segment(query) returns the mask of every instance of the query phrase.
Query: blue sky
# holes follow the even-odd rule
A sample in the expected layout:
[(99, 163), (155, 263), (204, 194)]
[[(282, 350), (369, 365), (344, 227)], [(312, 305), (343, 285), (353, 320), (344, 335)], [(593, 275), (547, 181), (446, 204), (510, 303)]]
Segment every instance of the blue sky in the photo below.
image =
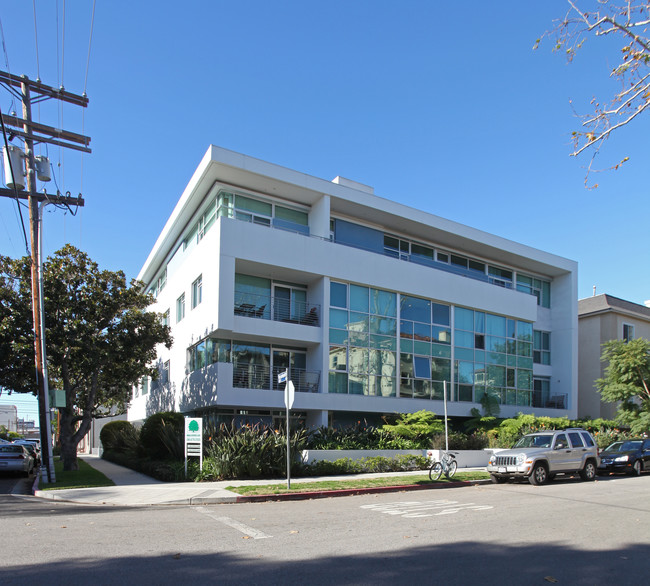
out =
[[(570, 158), (570, 133), (578, 126), (573, 109), (586, 114), (592, 96), (607, 97), (617, 86), (607, 77), (617, 55), (613, 43), (590, 40), (571, 66), (546, 43), (533, 52), (534, 41), (567, 11), (565, 0), (442, 3), (428, 0), (393, 2), (378, 0), (312, 2), (214, 1), (158, 2), (97, 1), (90, 59), (87, 70), (92, 1), (36, 0), (36, 29), (32, 2), (4, 0), (1, 20), (6, 51), (0, 54), (0, 68), (41, 80), (76, 93), (86, 91), (91, 101), (82, 118), (81, 108), (45, 103), (33, 113), (41, 122), (91, 136), (93, 153), (85, 156), (51, 147), (47, 152), (55, 166), (59, 189), (84, 196), (87, 205), (75, 216), (57, 209), (46, 213), (44, 236), (46, 255), (69, 242), (88, 252), (103, 268), (124, 270), (128, 277), (135, 277), (196, 166), (211, 143), (328, 180), (340, 175), (373, 186), (376, 194), (579, 262), (579, 298), (590, 296), (593, 288), (640, 304), (650, 298), (649, 254), (646, 235), (650, 208), (647, 178), (650, 124), (647, 116), (608, 141), (595, 164), (603, 169), (630, 155), (630, 160), (620, 171), (591, 175), (600, 188), (586, 191), (584, 180), (589, 157)], [(0, 197), (0, 254), (17, 257), (26, 253), (15, 202)], [(20, 108), (5, 89), (0, 88), (2, 112)]]

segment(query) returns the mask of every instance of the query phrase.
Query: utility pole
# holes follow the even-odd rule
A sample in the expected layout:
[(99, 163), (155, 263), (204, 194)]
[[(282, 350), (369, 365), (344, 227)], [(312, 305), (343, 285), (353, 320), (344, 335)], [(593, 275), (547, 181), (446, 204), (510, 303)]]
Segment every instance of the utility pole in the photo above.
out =
[[(43, 84), (39, 81), (32, 81), (26, 76), (17, 77), (5, 72), (0, 71), (0, 83), (21, 100), (23, 118), (2, 114), (2, 120), (5, 125), (12, 127), (11, 135), (23, 137), (25, 147), (26, 193), (17, 193), (16, 189), (0, 189), (0, 196), (28, 199), (29, 211), (31, 254), (32, 305), (34, 332), (35, 362), (39, 404), (39, 424), (41, 440), (42, 460), (45, 466), (47, 482), (52, 482), (54, 478), (49, 410), (49, 398), (46, 391), (47, 387), (45, 359), (44, 328), (41, 311), (42, 304), (41, 291), (41, 264), (39, 240), (40, 225), (39, 202), (63, 203), (69, 205), (84, 206), (82, 197), (75, 198), (58, 195), (39, 194), (36, 190), (36, 162), (34, 152), (34, 142), (46, 143), (90, 153), (90, 138), (38, 123), (32, 121), (31, 106), (33, 102), (39, 102), (46, 99), (56, 99), (84, 107), (88, 105), (88, 98), (70, 93), (61, 88), (57, 89)], [(14, 175), (22, 173), (22, 169), (13, 169)], [(8, 152), (6, 160), (11, 160)]]

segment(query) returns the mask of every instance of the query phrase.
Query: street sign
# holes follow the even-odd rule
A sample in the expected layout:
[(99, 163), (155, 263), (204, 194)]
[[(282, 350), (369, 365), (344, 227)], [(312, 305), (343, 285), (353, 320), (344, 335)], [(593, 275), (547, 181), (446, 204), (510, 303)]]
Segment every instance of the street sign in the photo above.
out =
[(279, 384), (284, 383), (287, 381), (288, 373), (286, 369), (285, 371), (281, 372), (277, 375), (278, 383)]
[(294, 385), (292, 381), (288, 381), (284, 393), (284, 397), (285, 405), (287, 409), (291, 409), (293, 405), (295, 396), (295, 390)]

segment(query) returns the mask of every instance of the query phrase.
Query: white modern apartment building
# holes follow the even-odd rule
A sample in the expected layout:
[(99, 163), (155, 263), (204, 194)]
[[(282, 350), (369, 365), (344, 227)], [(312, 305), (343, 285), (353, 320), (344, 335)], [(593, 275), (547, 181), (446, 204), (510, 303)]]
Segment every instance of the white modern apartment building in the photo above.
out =
[(284, 394), (278, 387), (277, 374), (287, 369), (296, 389), (291, 416), (309, 426), (342, 425), (359, 421), (377, 422), (383, 414), (413, 412), (424, 409), (443, 414), (443, 387), (447, 381), (448, 415), (467, 417), (486, 394), (496, 397), (504, 417), (525, 413), (575, 417), (577, 408), (577, 263), (375, 196), (372, 188), (340, 177), (327, 181), (211, 145), (156, 242), (138, 277), (156, 297), (154, 307), (172, 328), (173, 348), (159, 348), (159, 381), (145, 381), (135, 391), (128, 418), (135, 422), (159, 410), (173, 410), (218, 421), (278, 423), (284, 415)]

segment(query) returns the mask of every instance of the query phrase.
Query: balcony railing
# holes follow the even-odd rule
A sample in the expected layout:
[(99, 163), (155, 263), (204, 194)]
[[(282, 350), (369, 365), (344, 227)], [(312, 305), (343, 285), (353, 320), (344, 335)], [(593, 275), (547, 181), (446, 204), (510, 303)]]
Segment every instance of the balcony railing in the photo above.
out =
[[(273, 367), (273, 369), (267, 366), (248, 364), (250, 365), (238, 365), (233, 367), (233, 387), (263, 390), (284, 390), (284, 383), (279, 385), (277, 381), (277, 375), (281, 372), (286, 371), (286, 367)], [(319, 392), (320, 376), (320, 371), (310, 371), (302, 369), (290, 368), (289, 378), (293, 383), (296, 392), (301, 392), (314, 393)]]
[(234, 311), (235, 315), (240, 316), (307, 325), (320, 326), (320, 305), (294, 300), (278, 298), (271, 296), (235, 291), (235, 300)]
[(498, 391), (492, 389), (491, 393), (496, 397), (498, 402), (503, 405), (513, 405), (543, 408), (566, 409), (567, 403), (567, 394), (556, 395), (552, 395), (547, 391), (535, 391), (508, 389), (502, 389)]

